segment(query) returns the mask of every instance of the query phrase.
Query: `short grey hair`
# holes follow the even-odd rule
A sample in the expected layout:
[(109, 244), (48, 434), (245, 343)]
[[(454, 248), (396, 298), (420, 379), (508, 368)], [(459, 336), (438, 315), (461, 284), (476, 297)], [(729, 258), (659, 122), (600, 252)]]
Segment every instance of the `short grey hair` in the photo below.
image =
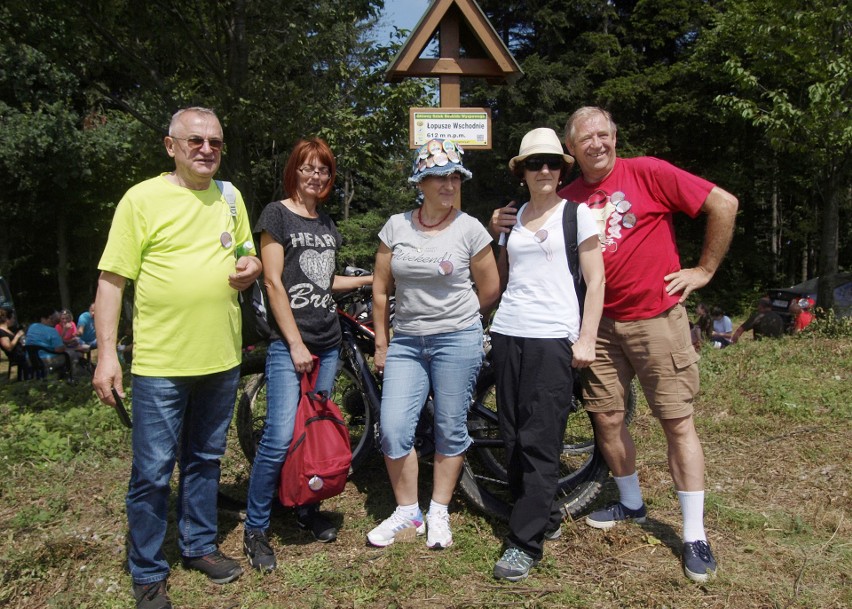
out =
[(569, 117), (566, 123), (564, 137), (565, 141), (572, 141), (574, 133), (574, 125), (579, 121), (590, 117), (595, 114), (602, 114), (608, 121), (614, 135), (617, 131), (617, 127), (610, 113), (602, 108), (594, 106), (586, 106), (578, 109)]
[(197, 106), (193, 107), (183, 108), (174, 113), (169, 124), (168, 135), (173, 138), (173, 129), (177, 123), (185, 113), (192, 113), (210, 115), (218, 121), (219, 120), (214, 110), (205, 107)]

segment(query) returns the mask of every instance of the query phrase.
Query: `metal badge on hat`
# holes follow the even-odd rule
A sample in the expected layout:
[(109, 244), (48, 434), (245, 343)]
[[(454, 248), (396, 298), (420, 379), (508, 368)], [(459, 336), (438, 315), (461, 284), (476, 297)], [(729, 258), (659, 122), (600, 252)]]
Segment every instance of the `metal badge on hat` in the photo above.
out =
[(436, 166), (443, 167), (450, 163), (461, 164), (461, 157), (464, 153), (462, 147), (450, 140), (438, 140), (434, 139), (428, 141), (420, 147), (417, 157), (415, 161), (414, 173), (420, 173), (427, 169), (432, 168)]

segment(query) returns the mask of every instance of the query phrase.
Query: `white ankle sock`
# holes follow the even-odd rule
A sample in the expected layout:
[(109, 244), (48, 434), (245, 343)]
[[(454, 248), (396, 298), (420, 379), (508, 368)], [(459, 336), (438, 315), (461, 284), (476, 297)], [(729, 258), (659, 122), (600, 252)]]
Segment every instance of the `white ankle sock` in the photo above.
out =
[(438, 503), (434, 499), (430, 501), (429, 513), (434, 515), (439, 513), (448, 511), (448, 505)]
[(677, 492), (682, 512), (683, 520), (683, 541), (690, 542), (701, 540), (706, 541), (706, 535), (703, 522), (704, 512), (704, 490), (691, 492), (681, 491)]
[(408, 518), (413, 519), (419, 514), (420, 510), (418, 502), (410, 505), (398, 505), (397, 510), (403, 516)]
[(643, 505), (643, 500), (638, 478), (638, 472), (634, 472), (633, 474), (622, 477), (613, 477), (619, 491), (619, 501), (626, 507), (633, 510), (638, 509)]

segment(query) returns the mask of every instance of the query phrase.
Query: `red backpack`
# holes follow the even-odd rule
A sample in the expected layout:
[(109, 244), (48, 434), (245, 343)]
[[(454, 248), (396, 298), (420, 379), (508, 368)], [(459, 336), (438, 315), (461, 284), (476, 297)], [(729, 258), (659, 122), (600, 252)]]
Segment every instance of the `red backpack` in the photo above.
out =
[(312, 504), (341, 493), (345, 486), (351, 463), (351, 449), (348, 427), (338, 407), (325, 392), (313, 392), (319, 369), (319, 358), (313, 357), (313, 371), (302, 375), (301, 382), (302, 395), (298, 406), (292, 441), (282, 469), (279, 490), (279, 499), (284, 506), (289, 507)]

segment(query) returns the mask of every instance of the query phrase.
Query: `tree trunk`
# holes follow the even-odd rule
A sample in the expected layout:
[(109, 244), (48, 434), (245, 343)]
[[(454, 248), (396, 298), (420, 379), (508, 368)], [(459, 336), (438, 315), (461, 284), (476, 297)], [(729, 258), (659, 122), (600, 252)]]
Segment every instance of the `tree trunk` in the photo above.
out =
[(68, 282), (68, 272), (69, 264), (66, 215), (60, 205), (57, 215), (57, 237), (56, 241), (57, 245), (57, 279), (62, 309), (70, 309), (71, 304), (70, 293)]
[(243, 196), (250, 219), (253, 222), (257, 196), (252, 178), (249, 148), (250, 140), (242, 126), (246, 119), (240, 97), (249, 76), (249, 52), (246, 28), (246, 0), (237, 0), (233, 4), (229, 29), (227, 33), (228, 38), (227, 57), (227, 71), (225, 75), (227, 87), (223, 100), (225, 104), (223, 122), (223, 130), (228, 136), (228, 151), (222, 160), (230, 176), (225, 178), (233, 180)]
[(825, 310), (834, 306), (833, 294), (835, 277), (838, 271), (838, 250), (839, 246), (838, 235), (840, 200), (843, 194), (839, 177), (841, 172), (833, 171), (825, 182), (825, 195), (822, 219), (819, 265), (819, 274), (820, 278), (817, 298), (819, 306)]
[(778, 184), (773, 170), (771, 205), (771, 257), (773, 261), (773, 266), (772, 273), (774, 278), (778, 278), (781, 264), (779, 253), (780, 248), (781, 232), (779, 225), (778, 192)]
[(350, 205), (354, 195), (354, 189), (352, 185), (352, 174), (350, 170), (346, 170), (344, 176), (344, 189), (343, 198), (344, 220), (348, 220), (350, 213)]

